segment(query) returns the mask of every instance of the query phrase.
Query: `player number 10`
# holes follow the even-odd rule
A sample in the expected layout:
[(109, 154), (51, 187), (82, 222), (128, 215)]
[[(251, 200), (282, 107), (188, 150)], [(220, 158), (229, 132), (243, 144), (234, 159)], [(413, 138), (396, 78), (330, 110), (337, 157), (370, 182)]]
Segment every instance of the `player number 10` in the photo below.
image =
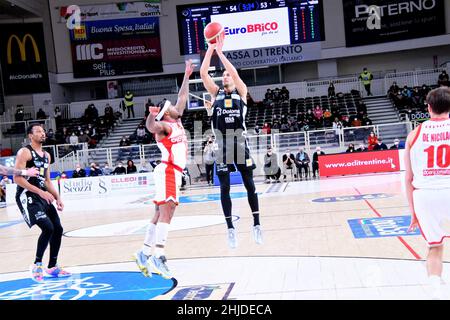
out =
[(431, 146), (424, 150), (428, 155), (428, 159), (427, 164), (428, 168), (433, 168), (435, 165), (435, 159), (437, 160), (436, 163), (438, 167), (443, 168), (450, 166), (450, 145), (443, 144), (438, 147), (437, 148), (437, 156), (435, 152), (436, 147), (435, 146)]

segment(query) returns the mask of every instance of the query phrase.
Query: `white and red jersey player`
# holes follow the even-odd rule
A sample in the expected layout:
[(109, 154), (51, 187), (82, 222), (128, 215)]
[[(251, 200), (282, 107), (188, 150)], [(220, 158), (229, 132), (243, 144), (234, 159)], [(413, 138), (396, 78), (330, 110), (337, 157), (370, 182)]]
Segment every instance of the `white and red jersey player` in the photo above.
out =
[(418, 225), (422, 234), (429, 246), (441, 245), (444, 238), (450, 236), (450, 229), (446, 229), (445, 223), (450, 226), (450, 210), (447, 202), (450, 197), (450, 120), (447, 116), (446, 118), (433, 118), (421, 124), (416, 130), (412, 139), (409, 144), (409, 152), (411, 168), (413, 175), (412, 181), (413, 191), (413, 201), (414, 211)]
[(165, 203), (171, 200), (178, 205), (179, 193), (179, 189), (181, 185), (182, 173), (187, 163), (187, 151), (188, 153), (187, 137), (180, 119), (176, 120), (161, 120), (160, 122), (165, 124), (169, 131), (167, 135), (157, 142), (157, 143), (162, 155), (160, 164), (155, 167), (154, 174), (156, 192), (154, 202), (158, 205)]

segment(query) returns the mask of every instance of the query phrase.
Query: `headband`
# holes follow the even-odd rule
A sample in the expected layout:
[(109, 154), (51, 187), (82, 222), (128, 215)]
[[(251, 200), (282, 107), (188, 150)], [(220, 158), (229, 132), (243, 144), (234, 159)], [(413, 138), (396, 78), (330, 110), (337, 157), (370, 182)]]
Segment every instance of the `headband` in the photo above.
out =
[(166, 100), (163, 107), (160, 111), (156, 117), (156, 120), (159, 121), (161, 120), (165, 112), (167, 111), (171, 104), (169, 100)]

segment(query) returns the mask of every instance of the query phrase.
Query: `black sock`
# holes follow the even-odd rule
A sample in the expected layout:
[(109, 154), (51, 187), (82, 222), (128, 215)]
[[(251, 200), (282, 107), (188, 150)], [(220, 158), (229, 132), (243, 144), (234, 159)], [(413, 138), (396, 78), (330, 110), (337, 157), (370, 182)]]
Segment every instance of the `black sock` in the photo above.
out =
[(232, 217), (227, 217), (225, 218), (227, 225), (227, 226), (230, 230), (230, 228), (234, 228), (232, 221)]
[(34, 264), (38, 263), (42, 263), (42, 257), (36, 257), (35, 260)]
[(253, 213), (254, 222), (254, 226), (260, 225), (259, 216), (259, 212), (255, 212), (257, 213)]
[(50, 258), (49, 261), (48, 268), (52, 268), (56, 266), (57, 262), (57, 257), (53, 257), (55, 258)]

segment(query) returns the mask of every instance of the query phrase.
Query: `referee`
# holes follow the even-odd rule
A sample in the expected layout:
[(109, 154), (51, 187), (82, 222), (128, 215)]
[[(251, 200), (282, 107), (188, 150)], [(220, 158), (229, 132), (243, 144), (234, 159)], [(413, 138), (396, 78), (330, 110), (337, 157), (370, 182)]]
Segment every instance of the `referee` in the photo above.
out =
[[(245, 118), (247, 110), (246, 100), (247, 92), (247, 87), (240, 77), (236, 69), (222, 52), (223, 44), (223, 34), (217, 37), (217, 42), (209, 45), (200, 69), (200, 73), (204, 86), (213, 99), (211, 123), (218, 147), (216, 155), (216, 172), (220, 182), (221, 196), (221, 203), (228, 229), (228, 243), (231, 248), (237, 248), (236, 232), (232, 222), (232, 204), (230, 196), (230, 172), (238, 170), (241, 174), (244, 185), (247, 191), (248, 200), (253, 216), (253, 235), (257, 244), (262, 244), (262, 233), (259, 218), (259, 206), (253, 176), (253, 171), (256, 167), (254, 161), (250, 155), (245, 135), (246, 131)], [(218, 87), (208, 73), (212, 55), (215, 50), (225, 68), (223, 75), (223, 88)]]

